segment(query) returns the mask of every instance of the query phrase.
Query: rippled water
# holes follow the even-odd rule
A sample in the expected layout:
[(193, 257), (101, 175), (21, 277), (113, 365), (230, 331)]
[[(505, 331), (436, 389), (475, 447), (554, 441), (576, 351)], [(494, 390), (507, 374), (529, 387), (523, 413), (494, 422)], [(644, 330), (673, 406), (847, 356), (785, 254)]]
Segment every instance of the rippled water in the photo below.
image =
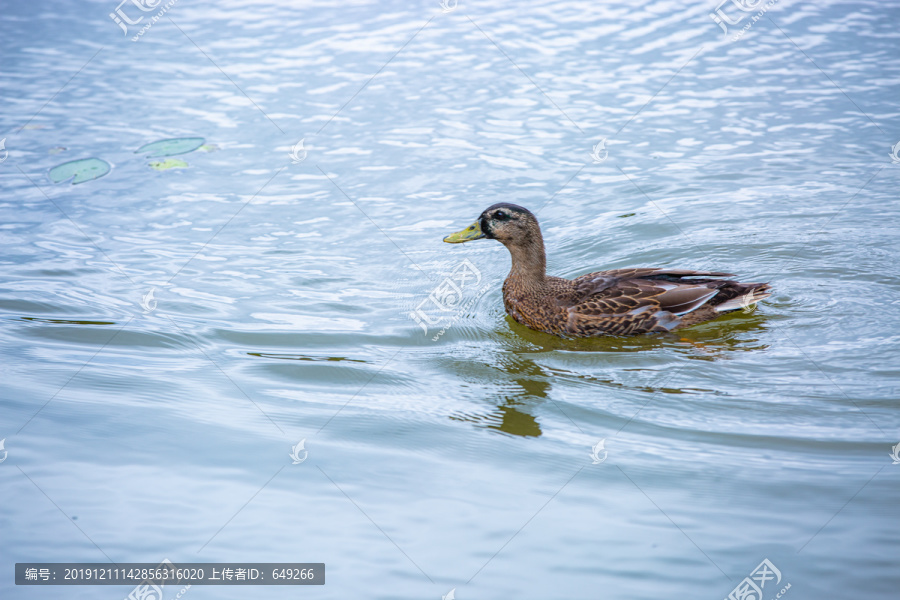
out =
[[(763, 597), (810, 598), (895, 598), (898, 587), (898, 467), (888, 455), (899, 441), (897, 173), (889, 155), (900, 134), (897, 4), (777, 3), (733, 43), (709, 17), (713, 3), (518, 2), (507, 6), (374, 3), (293, 7), (227, 0), (202, 5), (180, 1), (134, 43), (109, 18), (114, 2), (20, 4), (3, 10), (2, 125), (9, 157), (0, 165), (2, 393), (2, 596), (19, 598), (122, 598), (128, 587), (15, 588), (11, 574), (14, 562), (303, 561), (327, 563), (327, 583), (322, 589), (191, 587), (187, 598), (440, 598), (454, 588), (456, 598), (724, 598), (766, 558), (781, 572)], [(504, 316), (500, 290), (509, 255), (492, 241), (450, 247), (440, 241), (499, 200), (535, 210), (544, 228), (550, 273), (566, 276), (625, 266), (713, 268), (772, 283), (777, 292), (759, 308), (666, 336), (568, 341), (529, 331)], [(159, 139), (202, 136), (208, 148), (172, 157), (187, 165), (155, 171), (135, 149)], [(49, 181), (49, 168), (90, 156), (111, 164), (109, 175), (74, 185)], [(438, 314), (427, 299), (464, 269), (470, 274), (457, 309)], [(291, 449), (303, 439), (308, 459), (292, 465)]]

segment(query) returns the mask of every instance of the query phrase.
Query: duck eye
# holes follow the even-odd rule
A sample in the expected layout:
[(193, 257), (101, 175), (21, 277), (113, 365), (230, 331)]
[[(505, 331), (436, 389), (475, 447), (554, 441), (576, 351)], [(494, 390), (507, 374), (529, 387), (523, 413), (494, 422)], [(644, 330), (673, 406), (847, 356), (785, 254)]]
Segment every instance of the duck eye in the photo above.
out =
[(494, 215), (494, 219), (501, 221), (505, 221), (509, 219), (509, 215), (505, 212), (501, 210), (502, 211), (497, 211)]

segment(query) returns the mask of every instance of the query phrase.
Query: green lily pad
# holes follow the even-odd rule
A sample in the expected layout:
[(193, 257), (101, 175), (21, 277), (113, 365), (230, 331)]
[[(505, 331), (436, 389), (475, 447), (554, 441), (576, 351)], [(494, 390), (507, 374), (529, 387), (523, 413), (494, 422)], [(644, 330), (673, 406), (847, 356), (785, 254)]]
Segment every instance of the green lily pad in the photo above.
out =
[(50, 169), (49, 174), (50, 179), (55, 183), (60, 183), (73, 178), (72, 184), (76, 184), (96, 179), (105, 175), (109, 172), (111, 168), (110, 164), (103, 160), (98, 158), (89, 158), (71, 161), (61, 164)]
[(139, 148), (135, 153), (144, 154), (151, 158), (179, 155), (191, 152), (201, 147), (205, 142), (204, 138), (196, 137), (190, 138), (177, 138), (161, 140), (147, 144)]
[(215, 144), (203, 144), (199, 149), (204, 151), (207, 152), (211, 152), (218, 151), (219, 147)]
[(149, 163), (150, 167), (158, 171), (163, 171), (178, 168), (185, 168), (189, 166), (185, 161), (178, 159), (166, 159), (162, 161), (153, 161)]

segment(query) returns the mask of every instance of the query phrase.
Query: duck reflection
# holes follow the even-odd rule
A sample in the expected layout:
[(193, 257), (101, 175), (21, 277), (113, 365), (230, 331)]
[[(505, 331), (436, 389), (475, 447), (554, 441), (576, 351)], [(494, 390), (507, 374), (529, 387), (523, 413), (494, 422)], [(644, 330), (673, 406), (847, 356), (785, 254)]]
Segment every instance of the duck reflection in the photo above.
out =
[(489, 413), (474, 415), (458, 415), (450, 416), (451, 420), (470, 422), (477, 426), (498, 431), (512, 435), (524, 437), (537, 437), (542, 435), (540, 425), (533, 416), (516, 408), (517, 402), (513, 400), (509, 400)]
[(608, 352), (641, 352), (649, 350), (669, 349), (690, 359), (699, 360), (716, 360), (731, 352), (764, 350), (769, 347), (751, 334), (765, 331), (765, 316), (725, 315), (713, 323), (704, 324), (667, 334), (621, 337), (612, 336), (592, 338), (566, 339), (532, 330), (507, 317), (506, 320), (510, 328), (506, 336), (508, 340), (519, 346), (524, 342), (531, 345), (533, 351)]
[(537, 404), (534, 399), (546, 399), (551, 385), (549, 381), (550, 374), (529, 358), (513, 354), (502, 357), (494, 367), (511, 376), (509, 384), (504, 386), (500, 396), (500, 403), (488, 412), (479, 414), (455, 415), (450, 419), (474, 423), (478, 426), (512, 435), (526, 437), (537, 437), (542, 435), (540, 425), (534, 416), (529, 413), (529, 407)]
[(549, 396), (553, 381), (562, 378), (586, 381), (608, 389), (631, 390), (654, 394), (658, 392), (681, 393), (681, 390), (651, 385), (635, 385), (617, 381), (614, 375), (609, 378), (564, 369), (541, 366), (531, 358), (555, 351), (603, 353), (617, 352), (642, 352), (650, 350), (669, 349), (682, 356), (692, 360), (715, 361), (727, 356), (730, 352), (763, 350), (769, 347), (751, 334), (765, 330), (763, 316), (743, 317), (731, 319), (727, 315), (714, 325), (695, 327), (668, 335), (629, 337), (614, 337), (568, 340), (534, 331), (507, 318), (509, 329), (499, 332), (506, 350), (484, 365), (495, 371), (489, 378), (495, 385), (498, 379), (496, 371), (500, 371), (506, 383), (501, 385), (499, 394), (488, 400), (495, 405), (486, 412), (474, 414), (455, 414), (450, 419), (472, 423), (477, 426), (520, 437), (538, 437), (542, 435), (541, 425), (532, 413), (549, 399), (567, 422), (572, 419)]

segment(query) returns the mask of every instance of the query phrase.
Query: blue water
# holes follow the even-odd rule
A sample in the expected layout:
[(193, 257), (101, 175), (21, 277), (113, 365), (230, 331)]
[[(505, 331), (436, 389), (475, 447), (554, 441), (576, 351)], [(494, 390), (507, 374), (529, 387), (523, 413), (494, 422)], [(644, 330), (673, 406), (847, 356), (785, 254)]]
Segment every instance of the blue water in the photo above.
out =
[[(900, 441), (898, 180), (900, 131), (898, 3), (776, 2), (755, 22), (752, 11), (726, 33), (710, 18), (714, 3), (515, 2), (507, 5), (369, 2), (291, 7), (232, 0), (201, 4), (180, 0), (139, 35), (166, 3), (144, 14), (132, 3), (120, 8), (133, 21), (126, 34), (109, 16), (118, 6), (108, 1), (5, 5), (2, 18), (0, 213), (0, 458), (0, 598), (125, 598), (131, 587), (25, 587), (12, 584), (15, 562), (325, 562), (328, 582), (323, 587), (191, 587), (185, 598), (441, 598), (454, 589), (455, 598), (724, 598), (766, 558), (780, 573), (763, 588), (763, 600), (820, 598), (896, 598), (900, 582), (900, 466), (889, 456)], [(534, 210), (542, 224), (551, 274), (570, 277), (607, 267), (654, 266), (723, 270), (776, 288), (764, 304), (669, 336), (568, 342), (530, 331), (505, 317), (499, 289), (509, 265), (506, 250), (489, 240), (451, 247), (440, 240), (500, 200)], [(50, 168), (85, 157), (109, 163), (109, 174), (77, 184), (51, 182)], [(134, 151), (161, 139), (203, 137), (205, 147), (165, 158)], [(427, 299), (464, 271), (471, 276), (446, 311)], [(733, 20), (741, 12), (730, 3), (721, 10)]]

